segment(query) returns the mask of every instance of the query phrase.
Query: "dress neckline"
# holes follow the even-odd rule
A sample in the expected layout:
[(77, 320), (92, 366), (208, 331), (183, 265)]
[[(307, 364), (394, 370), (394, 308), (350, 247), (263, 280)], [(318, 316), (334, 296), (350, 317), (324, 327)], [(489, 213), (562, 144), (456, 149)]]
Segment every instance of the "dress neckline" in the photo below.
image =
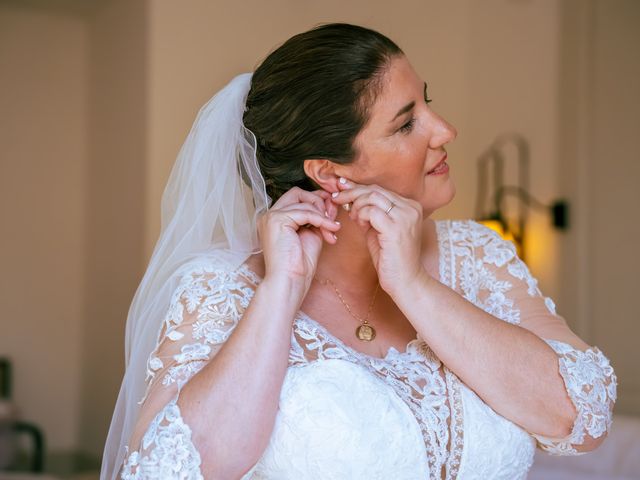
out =
[[(299, 309), (294, 322), (301, 320), (310, 324), (317, 329), (321, 331), (324, 336), (351, 354), (362, 359), (387, 362), (396, 355), (405, 356), (412, 355), (413, 346), (423, 341), (420, 337), (420, 335), (416, 330), (416, 337), (409, 341), (402, 352), (398, 351), (395, 347), (391, 346), (383, 358), (375, 355), (370, 355), (355, 349), (346, 344), (340, 339), (332, 334), (326, 327), (303, 311)], [(443, 266), (442, 237), (439, 231), (441, 220), (434, 220), (436, 240), (436, 244), (438, 248), (439, 281), (443, 283)], [(256, 286), (261, 282), (263, 278), (249, 267), (245, 260), (237, 269), (251, 278)]]

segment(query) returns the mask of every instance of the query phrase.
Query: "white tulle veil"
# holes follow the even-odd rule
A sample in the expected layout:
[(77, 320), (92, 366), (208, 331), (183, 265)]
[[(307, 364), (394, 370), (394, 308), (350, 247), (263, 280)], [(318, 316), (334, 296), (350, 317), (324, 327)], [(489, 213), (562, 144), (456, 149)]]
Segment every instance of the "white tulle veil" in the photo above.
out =
[(246, 98), (250, 88), (252, 73), (243, 73), (234, 78), (201, 108), (173, 167), (162, 198), (161, 213), (161, 231), (146, 271), (133, 299), (127, 318), (125, 342), (125, 372), (105, 446), (100, 480), (110, 480), (116, 478), (125, 456), (125, 447), (133, 430), (147, 385), (145, 381), (148, 357), (153, 350), (172, 295), (178, 284), (182, 266), (195, 258), (227, 252), (229, 261), (241, 264), (250, 254), (261, 252), (256, 226), (257, 218), (269, 208), (271, 201), (266, 192), (264, 180), (257, 165), (255, 136), (242, 122)]

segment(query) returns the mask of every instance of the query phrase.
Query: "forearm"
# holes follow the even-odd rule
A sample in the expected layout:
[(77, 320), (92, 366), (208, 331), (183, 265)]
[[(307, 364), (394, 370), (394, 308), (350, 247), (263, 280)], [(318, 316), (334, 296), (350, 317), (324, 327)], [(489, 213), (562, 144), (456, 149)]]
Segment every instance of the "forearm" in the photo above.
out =
[(530, 331), (497, 318), (474, 305), (456, 292), (425, 274), (421, 279), (410, 284), (394, 297), (396, 303), (420, 335), (443, 363), (474, 391), (495, 411), (528, 431), (552, 437), (562, 437), (569, 433), (576, 414), (558, 370), (558, 359), (554, 351), (540, 338)]
[(186, 423), (191, 426), (194, 444), (200, 452), (207, 452), (208, 463), (203, 460), (202, 470), (205, 478), (211, 478), (215, 468), (215, 478), (230, 478), (239, 471), (243, 472), (256, 462), (268, 443), (276, 416), (282, 384), (287, 370), (292, 323), (304, 295), (302, 287), (288, 280), (265, 278), (258, 287), (242, 318), (231, 335), (211, 362), (190, 380), (182, 390), (178, 403)]

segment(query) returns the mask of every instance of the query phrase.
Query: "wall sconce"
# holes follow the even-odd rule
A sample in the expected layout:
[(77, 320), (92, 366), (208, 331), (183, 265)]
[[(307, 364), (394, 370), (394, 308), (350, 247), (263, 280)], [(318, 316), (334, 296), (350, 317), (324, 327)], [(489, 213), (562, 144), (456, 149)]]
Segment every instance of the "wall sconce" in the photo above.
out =
[[(487, 150), (478, 157), (478, 182), (475, 219), (498, 232), (504, 239), (512, 241), (515, 245), (519, 257), (526, 262), (525, 236), (527, 219), (530, 207), (546, 211), (550, 216), (552, 225), (557, 229), (565, 231), (568, 227), (568, 203), (564, 200), (557, 200), (547, 205), (534, 198), (529, 192), (529, 164), (530, 152), (529, 145), (523, 136), (515, 133), (509, 133), (497, 137)], [(515, 145), (517, 153), (518, 175), (518, 185), (504, 185), (504, 166), (505, 162), (504, 147), (511, 143)], [(518, 208), (514, 215), (507, 215), (502, 201), (508, 196), (515, 196), (518, 200)], [(486, 209), (489, 169), (491, 169), (491, 205)]]

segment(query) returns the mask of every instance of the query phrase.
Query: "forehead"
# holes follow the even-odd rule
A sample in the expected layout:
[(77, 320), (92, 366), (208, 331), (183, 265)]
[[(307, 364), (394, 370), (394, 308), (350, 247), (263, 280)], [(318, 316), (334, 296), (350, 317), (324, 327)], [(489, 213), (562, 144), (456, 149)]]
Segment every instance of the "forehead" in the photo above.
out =
[(415, 71), (405, 55), (393, 58), (383, 76), (378, 94), (369, 110), (370, 114), (369, 123), (371, 127), (379, 126), (386, 127), (400, 109), (413, 100), (418, 101), (424, 89), (424, 82)]

